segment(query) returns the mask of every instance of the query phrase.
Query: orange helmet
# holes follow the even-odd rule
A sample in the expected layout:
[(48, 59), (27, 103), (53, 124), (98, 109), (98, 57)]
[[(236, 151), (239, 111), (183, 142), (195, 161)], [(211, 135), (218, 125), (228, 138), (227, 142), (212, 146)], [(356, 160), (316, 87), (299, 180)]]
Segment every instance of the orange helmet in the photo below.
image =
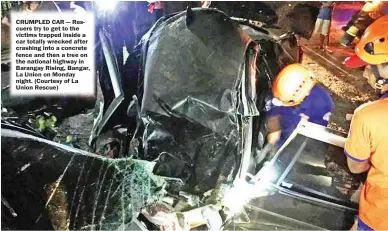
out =
[(368, 64), (372, 65), (376, 65), (384, 63), (388, 63), (388, 15), (381, 17), (374, 22), (367, 28), (356, 46), (355, 51), (356, 55), (349, 57), (345, 59), (345, 65), (350, 68), (356, 68), (364, 66)]
[(309, 93), (314, 86), (316, 82), (314, 79), (313, 73), (301, 64), (291, 64), (282, 69), (275, 79), (273, 86), (273, 91), (274, 97), (278, 100), (282, 102), (282, 106), (294, 106), (300, 104)]

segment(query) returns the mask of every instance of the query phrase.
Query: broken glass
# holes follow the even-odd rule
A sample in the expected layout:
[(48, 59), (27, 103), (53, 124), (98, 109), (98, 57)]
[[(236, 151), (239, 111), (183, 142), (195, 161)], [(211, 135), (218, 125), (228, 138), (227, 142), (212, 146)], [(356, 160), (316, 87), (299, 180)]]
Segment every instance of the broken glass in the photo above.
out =
[(160, 200), (164, 194), (165, 181), (151, 173), (155, 163), (130, 158), (122, 159), (109, 159), (56, 143), (8, 129), (2, 129), (2, 229), (37, 229), (41, 230), (56, 229), (81, 230), (85, 229), (102, 230), (110, 230), (123, 229), (131, 223), (132, 218), (137, 216), (143, 207), (148, 204)]

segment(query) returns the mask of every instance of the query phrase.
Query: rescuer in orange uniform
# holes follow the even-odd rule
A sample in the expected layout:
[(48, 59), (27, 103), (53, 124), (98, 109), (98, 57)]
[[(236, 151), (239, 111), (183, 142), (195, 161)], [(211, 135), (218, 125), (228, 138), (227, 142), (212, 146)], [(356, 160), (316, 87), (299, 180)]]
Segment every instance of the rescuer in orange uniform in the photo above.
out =
[(354, 173), (360, 173), (368, 171), (367, 179), (361, 193), (359, 205), (359, 217), (354, 227), (354, 229), (357, 224), (358, 230), (388, 230), (388, 123), (387, 125), (388, 114), (388, 16), (383, 16), (370, 25), (364, 33), (356, 47), (355, 51), (356, 55), (346, 59), (345, 64), (349, 67), (355, 68), (365, 66), (365, 70), (363, 76), (368, 79), (368, 83), (381, 94), (381, 98), (376, 101), (364, 104), (356, 109), (352, 120), (348, 138), (345, 144), (345, 152), (350, 171)]

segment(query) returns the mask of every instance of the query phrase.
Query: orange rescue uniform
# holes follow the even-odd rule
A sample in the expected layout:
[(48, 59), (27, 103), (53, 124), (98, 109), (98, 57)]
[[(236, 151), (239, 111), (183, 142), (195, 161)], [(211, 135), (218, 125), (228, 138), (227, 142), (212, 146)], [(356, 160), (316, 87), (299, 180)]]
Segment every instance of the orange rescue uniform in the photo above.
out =
[(367, 179), (361, 193), (359, 205), (359, 218), (367, 225), (375, 230), (388, 230), (388, 93), (385, 93), (382, 98), (376, 101), (364, 104), (356, 109), (352, 120), (348, 138), (345, 144), (345, 154), (351, 159), (359, 162), (370, 161), (371, 167), (368, 173)]

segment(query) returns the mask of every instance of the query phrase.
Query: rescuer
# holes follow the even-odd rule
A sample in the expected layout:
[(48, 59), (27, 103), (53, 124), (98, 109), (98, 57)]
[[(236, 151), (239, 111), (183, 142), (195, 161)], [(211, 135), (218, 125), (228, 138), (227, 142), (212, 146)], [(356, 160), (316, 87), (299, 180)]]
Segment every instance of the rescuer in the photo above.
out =
[(359, 173), (368, 172), (367, 178), (362, 190), (359, 203), (359, 217), (352, 229), (365, 230), (388, 230), (388, 131), (387, 133), (388, 126), (386, 122), (388, 118), (388, 29), (388, 16), (383, 16), (371, 24), (365, 31), (355, 49), (355, 55), (345, 60), (345, 66), (353, 68), (365, 67), (363, 76), (368, 79), (368, 83), (381, 95), (380, 99), (376, 101), (364, 104), (357, 108), (353, 116), (349, 133), (348, 138), (345, 144), (345, 152), (350, 171), (354, 173)]
[(319, 49), (321, 49), (324, 51), (332, 52), (328, 49), (329, 41), (330, 25), (331, 25), (333, 6), (334, 6), (334, 2), (330, 2), (326, 1), (321, 3), (323, 4), (322, 5), (320, 9), (319, 14), (317, 18), (315, 26), (314, 33), (319, 34), (320, 38)]
[(269, 146), (276, 147), (280, 147), (287, 139), (297, 126), (301, 119), (303, 117), (313, 123), (325, 126), (327, 126), (332, 112), (334, 108), (334, 104), (332, 98), (326, 90), (316, 84), (313, 73), (301, 64), (291, 64), (281, 70), (274, 82), (272, 90), (273, 95), (272, 100), (267, 102), (266, 111), (268, 133), (267, 141)]
[(354, 15), (353, 15), (351, 20), (347, 24), (347, 25), (341, 28), (345, 31), (340, 41), (341, 45), (346, 47), (351, 45), (355, 38), (356, 37), (360, 38), (367, 27), (375, 20), (379, 18), (384, 15), (387, 15), (388, 5), (385, 1), (375, 0), (373, 1), (367, 1), (364, 5), (362, 9)]

